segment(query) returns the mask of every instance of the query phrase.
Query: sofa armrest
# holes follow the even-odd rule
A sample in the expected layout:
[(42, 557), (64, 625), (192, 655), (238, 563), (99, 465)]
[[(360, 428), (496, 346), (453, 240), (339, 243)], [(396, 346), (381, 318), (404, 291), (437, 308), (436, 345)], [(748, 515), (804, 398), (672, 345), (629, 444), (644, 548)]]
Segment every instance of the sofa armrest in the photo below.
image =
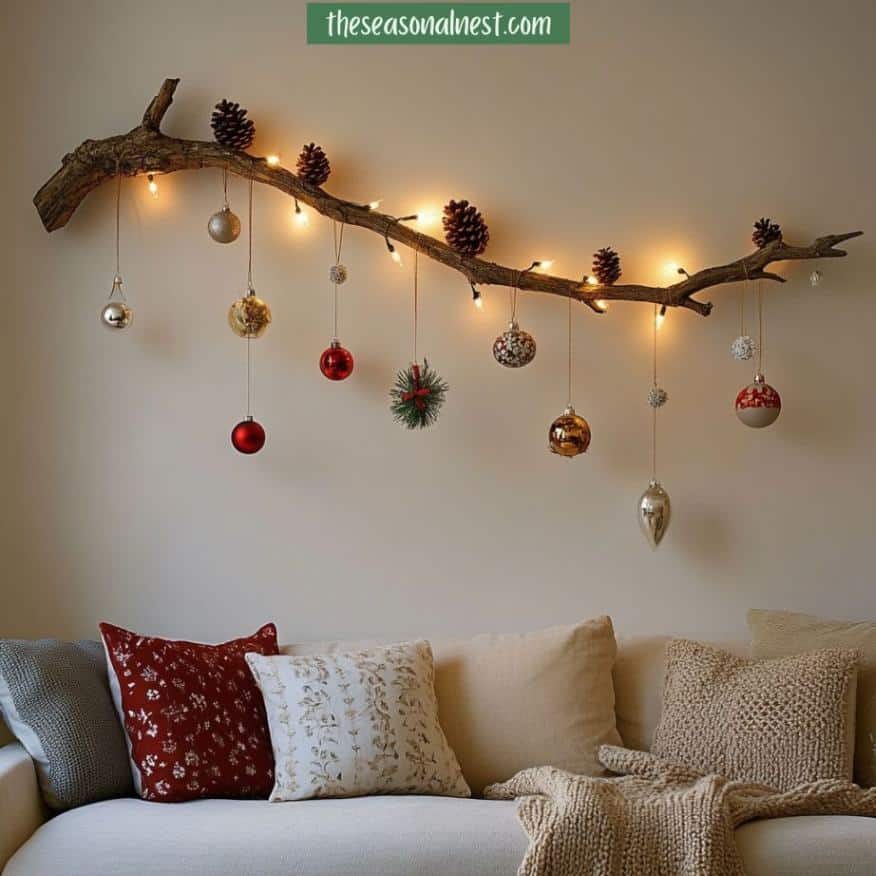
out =
[(34, 765), (30, 757), (21, 745), (14, 743), (0, 748), (0, 872), (7, 862), (45, 820), (47, 816), (40, 793)]

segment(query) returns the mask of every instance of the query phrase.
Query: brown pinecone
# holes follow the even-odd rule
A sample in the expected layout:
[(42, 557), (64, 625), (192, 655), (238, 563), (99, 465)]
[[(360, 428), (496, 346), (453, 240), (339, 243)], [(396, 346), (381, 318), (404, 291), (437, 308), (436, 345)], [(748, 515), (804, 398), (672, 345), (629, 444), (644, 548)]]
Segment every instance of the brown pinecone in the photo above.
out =
[(620, 259), (619, 254), (610, 247), (603, 247), (596, 252), (593, 257), (592, 271), (600, 285), (609, 286), (615, 283), (620, 277), (622, 273), (620, 265)]
[(771, 222), (770, 218), (762, 218), (754, 223), (754, 230), (752, 234), (752, 242), (760, 249), (777, 240), (782, 240), (782, 232), (779, 224)]
[(325, 183), (329, 176), (331, 171), (330, 163), (322, 148), (313, 142), (304, 146), (299, 156), (297, 164), (297, 173), (300, 178), (314, 185), (320, 186)]
[(247, 110), (240, 107), (238, 103), (223, 99), (216, 105), (211, 118), (211, 126), (213, 130), (215, 140), (222, 145), (232, 149), (245, 150), (252, 144), (255, 134), (255, 124), (251, 119), (247, 119)]
[(444, 208), (443, 225), (447, 242), (449, 246), (459, 253), (468, 256), (477, 256), (485, 251), (489, 238), (488, 228), (480, 212), (466, 200), (455, 201), (451, 200)]

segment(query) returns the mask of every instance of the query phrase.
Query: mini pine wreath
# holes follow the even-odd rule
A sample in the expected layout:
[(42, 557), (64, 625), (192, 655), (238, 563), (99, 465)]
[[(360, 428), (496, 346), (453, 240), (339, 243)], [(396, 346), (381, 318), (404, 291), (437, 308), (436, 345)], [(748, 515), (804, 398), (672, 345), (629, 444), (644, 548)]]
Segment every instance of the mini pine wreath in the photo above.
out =
[(422, 370), (417, 363), (412, 363), (407, 369), (398, 372), (395, 384), (390, 390), (391, 410), (395, 421), (410, 429), (425, 428), (435, 423), (449, 387), (447, 383), (429, 366), (428, 361), (424, 359)]
[(594, 254), (592, 269), (593, 273), (600, 285), (607, 286), (613, 285), (620, 277), (622, 273), (620, 265), (620, 259), (619, 254), (610, 247), (603, 247)]
[(476, 256), (482, 254), (486, 249), (489, 239), (489, 231), (481, 213), (466, 200), (456, 201), (452, 200), (444, 207), (443, 224), (446, 240), (449, 246), (457, 252), (466, 256)]
[(302, 179), (314, 185), (319, 186), (323, 185), (329, 177), (331, 170), (329, 160), (321, 147), (312, 142), (303, 147), (297, 162), (297, 175)]
[(211, 118), (211, 124), (216, 142), (226, 147), (239, 150), (245, 150), (253, 143), (255, 135), (255, 124), (251, 119), (247, 119), (247, 110), (243, 108), (237, 103), (223, 99), (216, 105)]
[(775, 241), (782, 241), (782, 232), (779, 224), (772, 222), (770, 218), (766, 218), (762, 217), (754, 223), (754, 229), (752, 235), (752, 242), (760, 249)]

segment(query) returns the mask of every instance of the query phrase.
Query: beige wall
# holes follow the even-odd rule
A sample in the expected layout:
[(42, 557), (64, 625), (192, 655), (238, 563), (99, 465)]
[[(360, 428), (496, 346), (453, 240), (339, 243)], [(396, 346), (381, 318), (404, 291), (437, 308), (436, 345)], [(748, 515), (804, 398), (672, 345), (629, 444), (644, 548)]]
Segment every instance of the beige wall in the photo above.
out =
[[(283, 638), (522, 629), (608, 612), (621, 631), (680, 630), (735, 636), (748, 606), (780, 606), (838, 616), (876, 616), (872, 568), (874, 536), (874, 287), (874, 6), (863, 0), (843, 4), (574, 2), (572, 44), (565, 47), (307, 47), (302, 2), (6, 2), (4, 64), (3, 244), (5, 393), (2, 635), (92, 635), (100, 618), (166, 634), (218, 640), (276, 618)], [(453, 386), (437, 429), (411, 435), (391, 422), (386, 395), (395, 371), (409, 360), (409, 272), (395, 269), (375, 236), (349, 229), (344, 256), (352, 277), (342, 291), (341, 335), (358, 357), (354, 379), (336, 386), (321, 378), (315, 362), (330, 337), (330, 227), (319, 220), (302, 236), (290, 227), (290, 202), (274, 190), (257, 190), (255, 283), (274, 309), (274, 325), (255, 349), (255, 411), (269, 430), (269, 446), (256, 458), (241, 458), (229, 447), (228, 430), (243, 413), (244, 345), (226, 328), (225, 309), (245, 285), (245, 247), (219, 248), (205, 234), (206, 219), (221, 203), (220, 176), (212, 171), (166, 178), (154, 203), (140, 179), (123, 186), (123, 271), (137, 320), (126, 336), (103, 331), (96, 318), (113, 274), (111, 188), (92, 194), (65, 230), (46, 235), (29, 200), (78, 142), (131, 128), (165, 75), (183, 79), (165, 128), (174, 135), (206, 137), (211, 103), (226, 95), (247, 105), (259, 126), (258, 149), (292, 159), (303, 141), (322, 142), (335, 168), (328, 189), (353, 200), (379, 198), (395, 213), (466, 196), (484, 210), (492, 229), (491, 258), (515, 264), (548, 254), (566, 276), (584, 273), (596, 246), (616, 245), (629, 280), (656, 281), (671, 257), (693, 270), (746, 253), (750, 222), (764, 214), (781, 220), (791, 241), (863, 227), (848, 259), (824, 264), (824, 290), (809, 289), (809, 265), (786, 265), (787, 285), (767, 292), (767, 376), (782, 392), (786, 408), (774, 430), (749, 432), (734, 419), (731, 401), (752, 370), (729, 359), (728, 346), (738, 328), (738, 289), (716, 290), (713, 317), (671, 312), (662, 335), (662, 379), (672, 398), (661, 419), (661, 473), (676, 508), (670, 532), (657, 554), (647, 548), (633, 513), (648, 476), (649, 307), (616, 305), (603, 320), (579, 311), (576, 404), (594, 427), (592, 450), (571, 464), (546, 452), (546, 428), (564, 404), (564, 303), (525, 294), (520, 318), (540, 344), (535, 365), (517, 373), (496, 366), (489, 345), (508, 318), (505, 291), (487, 290), (487, 310), (477, 315), (461, 277), (432, 263), (423, 267), (422, 350)], [(234, 206), (244, 212), (244, 185), (233, 182)]]

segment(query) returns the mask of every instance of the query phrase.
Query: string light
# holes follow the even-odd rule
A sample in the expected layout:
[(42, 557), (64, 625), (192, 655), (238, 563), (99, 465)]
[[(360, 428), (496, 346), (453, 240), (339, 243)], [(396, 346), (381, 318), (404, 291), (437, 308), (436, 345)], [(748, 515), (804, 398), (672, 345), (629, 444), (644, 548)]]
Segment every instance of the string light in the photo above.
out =
[(600, 312), (604, 313), (608, 311), (609, 306), (609, 302), (605, 300), (601, 299), (593, 300), (593, 304)]
[(664, 303), (660, 308), (655, 315), (654, 319), (655, 321), (655, 328), (660, 330), (665, 320), (667, 311), (667, 307)]
[(429, 227), (434, 226), (438, 222), (440, 214), (435, 209), (425, 208), (427, 209), (418, 210), (415, 217), (417, 224), (421, 227)]
[(377, 210), (380, 206), (382, 202), (382, 199), (378, 199), (370, 202), (366, 205), (369, 210)]
[(474, 282), (470, 282), (472, 293), (473, 304), (478, 311), (483, 311), (484, 305), (483, 299), (480, 290), (475, 286)]
[(299, 227), (304, 228), (309, 225), (309, 216), (301, 207), (296, 198), (294, 201), (295, 206), (294, 209), (294, 220)]
[(534, 262), (531, 267), (536, 268), (543, 270), (549, 270), (553, 264), (553, 260), (547, 259), (549, 260), (538, 260)]
[(280, 156), (275, 154), (271, 154), (266, 157), (266, 163), (271, 167), (275, 167), (279, 166), (280, 162)]
[(147, 186), (149, 191), (153, 198), (157, 198), (159, 193), (158, 189), (158, 185), (154, 178), (154, 175), (150, 173), (147, 176)]

